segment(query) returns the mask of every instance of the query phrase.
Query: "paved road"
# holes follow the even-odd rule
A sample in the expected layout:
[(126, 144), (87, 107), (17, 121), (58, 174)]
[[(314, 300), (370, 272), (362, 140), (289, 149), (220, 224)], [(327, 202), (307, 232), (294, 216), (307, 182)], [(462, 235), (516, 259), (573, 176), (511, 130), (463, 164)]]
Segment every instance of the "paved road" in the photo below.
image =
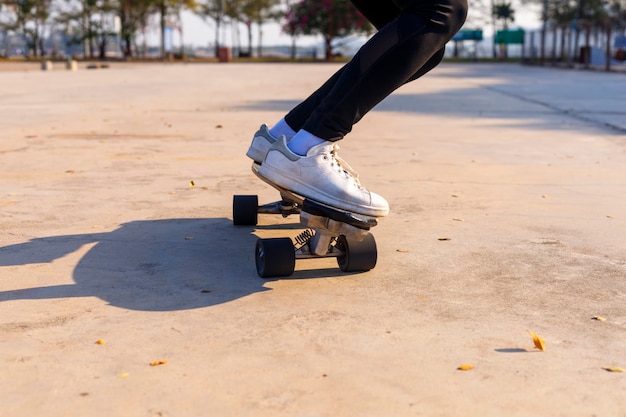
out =
[[(342, 144), (342, 156), (360, 173), (363, 184), (387, 197), (393, 210), (373, 231), (378, 243), (379, 265), (367, 274), (341, 274), (332, 260), (299, 261), (293, 278), (264, 281), (255, 275), (253, 249), (257, 236), (295, 236), (299, 231), (296, 219), (262, 216), (257, 228), (231, 226), (232, 194), (258, 193), (263, 202), (277, 198), (274, 191), (254, 178), (245, 154), (251, 135), (261, 122), (274, 122), (338, 68), (335, 64), (258, 64), (162, 65), (113, 66), (105, 71), (1, 72), (0, 199), (0, 415), (181, 416), (454, 416), (626, 416), (626, 374), (602, 369), (626, 366), (626, 194), (626, 76), (506, 65), (444, 65), (417, 82), (403, 87), (366, 116)], [(537, 351), (527, 329), (545, 339), (546, 351)], [(464, 362), (475, 366), (469, 371), (456, 370)]]

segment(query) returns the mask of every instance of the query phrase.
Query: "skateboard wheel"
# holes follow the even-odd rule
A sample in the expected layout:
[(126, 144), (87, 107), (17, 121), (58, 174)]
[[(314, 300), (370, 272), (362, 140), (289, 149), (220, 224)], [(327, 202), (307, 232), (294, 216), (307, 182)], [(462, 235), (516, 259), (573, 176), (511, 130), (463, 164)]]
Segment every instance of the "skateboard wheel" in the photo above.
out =
[(290, 238), (271, 238), (267, 239), (258, 239), (256, 244), (255, 257), (257, 272), (260, 277), (265, 278), (285, 276), (289, 276), (293, 274), (295, 267), (295, 251), (294, 246)]
[(253, 226), (257, 225), (258, 219), (258, 197), (255, 195), (233, 195), (233, 225), (249, 225)]
[(375, 266), (377, 261), (377, 249), (374, 237), (371, 233), (367, 233), (361, 241), (341, 235), (338, 238), (336, 246), (344, 253), (336, 259), (341, 270), (345, 272), (355, 272), (372, 270)]

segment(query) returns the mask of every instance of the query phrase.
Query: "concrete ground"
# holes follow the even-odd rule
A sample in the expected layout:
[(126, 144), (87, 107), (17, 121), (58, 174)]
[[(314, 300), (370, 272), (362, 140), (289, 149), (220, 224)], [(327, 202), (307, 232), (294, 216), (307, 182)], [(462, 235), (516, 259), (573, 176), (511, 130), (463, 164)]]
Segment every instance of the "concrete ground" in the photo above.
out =
[[(9, 71), (0, 73), (0, 220), (0, 416), (626, 416), (626, 374), (603, 369), (626, 367), (626, 79), (623, 75), (507, 65), (443, 65), (419, 81), (402, 87), (363, 119), (341, 145), (341, 155), (360, 173), (363, 184), (388, 198), (392, 211), (373, 231), (378, 245), (378, 265), (371, 272), (342, 274), (333, 260), (298, 261), (293, 277), (268, 281), (256, 276), (253, 249), (258, 236), (294, 236), (299, 232), (297, 218), (261, 216), (258, 227), (233, 227), (231, 220), (232, 195), (258, 193), (263, 202), (275, 201), (277, 194), (253, 175), (245, 152), (252, 134), (261, 122), (273, 123), (337, 69), (336, 64), (245, 64), (113, 66), (108, 69), (69, 71)], [(545, 352), (535, 348), (528, 329), (545, 339)], [(456, 367), (469, 363), (475, 368), (463, 372)]]

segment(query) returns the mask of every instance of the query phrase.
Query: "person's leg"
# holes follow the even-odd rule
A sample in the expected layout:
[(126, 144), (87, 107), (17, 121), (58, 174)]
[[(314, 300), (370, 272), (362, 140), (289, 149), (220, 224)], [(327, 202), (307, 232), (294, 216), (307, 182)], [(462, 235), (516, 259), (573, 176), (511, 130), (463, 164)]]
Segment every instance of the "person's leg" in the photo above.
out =
[[(333, 141), (342, 139), (367, 112), (401, 85), (422, 75), (438, 64), (442, 57), (445, 45), (462, 26), (467, 12), (467, 0), (397, 0), (401, 5), (401, 12), (397, 18), (385, 26), (368, 41), (348, 64), (337, 74), (332, 87), (313, 110), (310, 116), (300, 128), (324, 140)], [(290, 118), (286, 117), (286, 121), (291, 125)], [(296, 131), (297, 126), (292, 126)]]
[[(384, 198), (363, 188), (353, 170), (336, 155), (337, 147), (332, 142), (342, 139), (367, 112), (401, 85), (423, 74), (440, 62), (445, 45), (463, 24), (467, 11), (467, 0), (395, 0), (400, 6), (401, 13), (368, 41), (351, 61), (325, 84), (328, 89), (327, 93), (314, 98), (320, 100), (301, 128), (289, 124), (293, 130), (300, 129), (288, 144), (283, 137), (271, 146), (258, 172), (268, 180), (305, 197), (339, 208), (366, 215), (381, 216), (388, 214), (389, 207)], [(306, 147), (299, 147), (299, 138), (304, 138)]]
[[(311, 115), (314, 110), (328, 94), (342, 74), (343, 67), (306, 99), (296, 106), (286, 115), (270, 127), (263, 125), (255, 132), (252, 142), (246, 154), (257, 163), (261, 164), (267, 152), (280, 136), (285, 136), (288, 141), (292, 139)], [(351, 0), (354, 5), (376, 28), (380, 29), (395, 19), (400, 13), (399, 7), (391, 0), (378, 1), (364, 0)], [(300, 153), (305, 153), (305, 150), (321, 142), (316, 137), (305, 132), (300, 132)]]
[[(340, 78), (345, 66), (340, 69), (312, 94), (306, 99), (287, 113), (280, 123), (284, 122), (295, 132), (299, 131), (311, 115), (314, 110), (329, 93)], [(400, 9), (392, 0), (351, 0), (351, 2), (360, 13), (378, 30), (382, 29), (386, 25), (396, 19), (400, 13)], [(273, 132), (277, 135), (283, 133), (284, 126), (278, 125)]]
[[(342, 78), (345, 65), (311, 95), (295, 107), (270, 128), (264, 125), (255, 133), (247, 155), (257, 163), (261, 164), (269, 148), (280, 135), (285, 135), (288, 141), (302, 128), (313, 112), (329, 94), (333, 89), (337, 81)], [(355, 7), (379, 30), (396, 19), (402, 10), (392, 1), (351, 0)], [(444, 48), (436, 53), (420, 68), (410, 77), (405, 81), (408, 82), (417, 79), (438, 65), (443, 57)], [(304, 142), (299, 146), (301, 154), (312, 144), (319, 143), (313, 135), (306, 132), (300, 132), (300, 140)], [(291, 147), (296, 147), (294, 142)]]

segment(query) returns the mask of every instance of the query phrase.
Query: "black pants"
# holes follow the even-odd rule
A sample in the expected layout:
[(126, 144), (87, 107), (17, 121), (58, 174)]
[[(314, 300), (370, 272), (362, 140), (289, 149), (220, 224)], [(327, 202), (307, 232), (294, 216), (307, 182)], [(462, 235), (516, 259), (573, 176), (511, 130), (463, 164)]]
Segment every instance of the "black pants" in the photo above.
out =
[(303, 129), (325, 140), (334, 141), (342, 139), (363, 116), (377, 104), (403, 84), (421, 77), (440, 63), (443, 57), (445, 45), (463, 25), (467, 12), (467, 0), (351, 0), (360, 12), (379, 30), (358, 52), (353, 58), (309, 97), (285, 115), (285, 121), (295, 131)]

